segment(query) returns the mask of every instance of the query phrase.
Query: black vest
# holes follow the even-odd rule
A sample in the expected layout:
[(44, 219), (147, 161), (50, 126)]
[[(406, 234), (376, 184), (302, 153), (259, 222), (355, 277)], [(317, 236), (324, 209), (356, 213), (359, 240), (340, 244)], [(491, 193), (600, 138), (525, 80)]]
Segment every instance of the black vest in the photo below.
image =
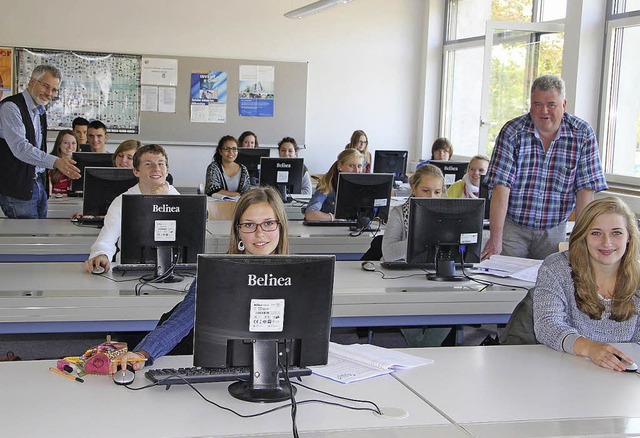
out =
[[(16, 158), (13, 154), (4, 138), (0, 138), (0, 192), (4, 195), (24, 200), (30, 200), (33, 192), (33, 182), (35, 178), (35, 166), (26, 163)], [(13, 102), (19, 108), (23, 123), (25, 128), (26, 138), (32, 145), (35, 145), (35, 129), (30, 116), (24, 96), (20, 93), (6, 98), (0, 102), (0, 106), (6, 102)], [(42, 142), (39, 149), (46, 152), (47, 146), (47, 122), (45, 113), (40, 116), (40, 121), (42, 132)], [(46, 170), (39, 175), (48, 191), (48, 173)]]

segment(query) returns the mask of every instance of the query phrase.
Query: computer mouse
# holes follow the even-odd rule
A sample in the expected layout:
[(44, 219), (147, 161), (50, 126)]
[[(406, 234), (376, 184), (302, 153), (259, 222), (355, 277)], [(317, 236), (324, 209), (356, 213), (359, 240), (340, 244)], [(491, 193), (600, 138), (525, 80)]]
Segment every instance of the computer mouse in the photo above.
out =
[(105, 272), (105, 268), (101, 265), (97, 265), (93, 267), (92, 274), (97, 275), (103, 274)]
[(126, 385), (130, 384), (134, 381), (135, 377), (135, 371), (129, 365), (123, 370), (119, 370), (113, 374), (112, 378), (114, 383), (118, 385)]
[(619, 356), (615, 354), (614, 355), (615, 357), (626, 365), (626, 370), (624, 371), (631, 372), (635, 372), (639, 369), (638, 368), (637, 364), (633, 363), (634, 362), (630, 363), (630, 364), (625, 361)]
[(361, 266), (363, 270), (373, 272), (376, 270), (375, 264), (374, 263), (369, 261), (364, 261), (366, 262), (362, 262)]

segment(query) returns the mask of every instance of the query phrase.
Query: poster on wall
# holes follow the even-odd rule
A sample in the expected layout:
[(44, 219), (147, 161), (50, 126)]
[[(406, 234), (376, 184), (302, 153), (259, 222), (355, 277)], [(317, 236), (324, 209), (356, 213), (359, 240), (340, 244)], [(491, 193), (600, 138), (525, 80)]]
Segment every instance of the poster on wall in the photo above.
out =
[(13, 50), (10, 48), (6, 48), (0, 47), (0, 100), (12, 94), (12, 88), (13, 80), (12, 76), (13, 54)]
[(177, 86), (178, 78), (178, 59), (149, 58), (142, 58), (141, 83), (145, 85), (172, 86)]
[(241, 65), (239, 69), (239, 115), (249, 117), (274, 117), (274, 98), (275, 66)]
[(107, 126), (108, 132), (137, 134), (139, 130), (140, 110), (140, 56), (129, 55), (65, 51), (44, 49), (16, 48), (17, 62), (18, 93), (25, 89), (33, 69), (40, 64), (53, 64), (62, 72), (62, 81), (58, 98), (50, 104), (47, 113), (49, 129), (58, 130), (70, 128), (73, 119), (80, 116), (92, 120), (100, 120)]
[(190, 97), (190, 122), (195, 123), (226, 123), (227, 99), (227, 73), (223, 71), (210, 71), (208, 72), (192, 72), (191, 76)]

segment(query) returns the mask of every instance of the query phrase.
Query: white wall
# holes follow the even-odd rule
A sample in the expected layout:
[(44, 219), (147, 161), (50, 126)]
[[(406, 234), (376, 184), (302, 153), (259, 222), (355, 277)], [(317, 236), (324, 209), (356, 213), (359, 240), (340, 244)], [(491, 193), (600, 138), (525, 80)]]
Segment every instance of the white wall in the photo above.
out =
[[(285, 12), (311, 2), (307, 0), (193, 0), (179, 2), (167, 0), (144, 1), (138, 0), (83, 1), (63, 0), (48, 4), (32, 0), (13, 2), (6, 14), (0, 14), (0, 45), (130, 53), (309, 62), (307, 122), (307, 149), (302, 154), (312, 174), (326, 171), (356, 128), (367, 131), (372, 149), (422, 149), (417, 140), (421, 58), (425, 0), (359, 0), (301, 20), (283, 18)], [(213, 154), (213, 147), (169, 147), (170, 169), (178, 186), (194, 186), (203, 181), (205, 169)], [(141, 126), (140, 140), (159, 140)], [(204, 138), (200, 141), (216, 143), (218, 138)]]

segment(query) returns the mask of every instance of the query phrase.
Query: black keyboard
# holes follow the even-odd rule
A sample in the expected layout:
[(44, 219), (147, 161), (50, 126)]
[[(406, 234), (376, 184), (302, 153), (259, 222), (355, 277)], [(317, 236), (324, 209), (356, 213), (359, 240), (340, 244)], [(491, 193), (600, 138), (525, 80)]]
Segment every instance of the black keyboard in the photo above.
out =
[[(145, 377), (152, 382), (164, 385), (206, 383), (210, 382), (249, 381), (250, 379), (251, 367), (245, 367), (212, 368), (192, 367), (187, 367), (185, 368), (179, 368), (151, 369), (145, 372)], [(289, 367), (288, 374), (290, 378), (310, 375), (312, 372), (309, 368)]]
[(323, 221), (308, 221), (304, 220), (302, 225), (313, 226), (320, 226), (343, 227), (349, 227), (358, 225), (356, 221), (345, 220)]
[[(138, 271), (155, 271), (155, 264), (121, 264), (113, 266), (113, 271), (117, 272)], [(195, 271), (197, 267), (197, 263), (179, 263), (175, 265), (174, 271)]]
[(71, 221), (72, 222), (82, 225), (94, 225), (103, 226), (104, 224), (104, 217), (79, 217), (77, 218), (72, 218)]
[[(408, 263), (404, 261), (392, 261), (390, 262), (381, 262), (380, 265), (383, 268), (391, 270), (412, 270), (414, 269), (435, 271), (435, 263)], [(472, 268), (474, 264), (470, 263), (465, 263), (464, 266), (466, 268)], [(459, 269), (461, 268), (461, 263), (456, 263), (456, 268)]]

